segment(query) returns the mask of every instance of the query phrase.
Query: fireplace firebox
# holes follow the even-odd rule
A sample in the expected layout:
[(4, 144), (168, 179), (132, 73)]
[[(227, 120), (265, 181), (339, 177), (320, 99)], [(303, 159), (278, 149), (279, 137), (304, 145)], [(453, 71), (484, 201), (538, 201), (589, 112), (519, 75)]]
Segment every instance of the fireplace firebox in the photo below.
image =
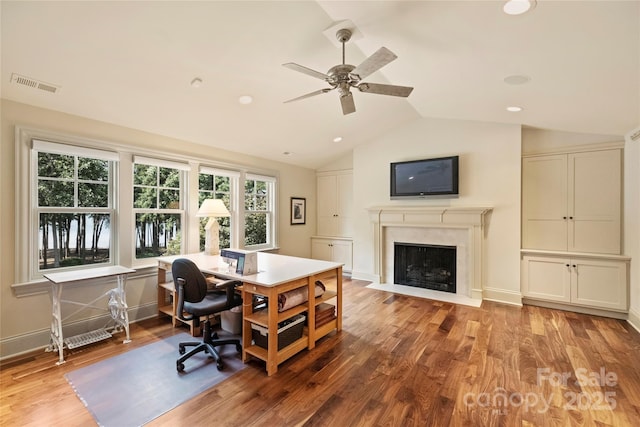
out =
[(394, 242), (394, 283), (397, 284), (429, 289), (447, 292), (456, 293), (456, 246), (450, 246), (419, 244)]

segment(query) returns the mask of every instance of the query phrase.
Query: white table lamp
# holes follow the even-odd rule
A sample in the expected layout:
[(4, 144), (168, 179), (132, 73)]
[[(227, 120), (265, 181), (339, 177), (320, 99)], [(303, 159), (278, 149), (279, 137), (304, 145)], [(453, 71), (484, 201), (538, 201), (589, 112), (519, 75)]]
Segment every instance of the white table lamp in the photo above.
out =
[(221, 199), (205, 199), (196, 215), (198, 217), (208, 217), (210, 218), (205, 227), (205, 254), (210, 255), (217, 255), (220, 253), (219, 242), (219, 225), (217, 219), (219, 217), (230, 217), (230, 213)]

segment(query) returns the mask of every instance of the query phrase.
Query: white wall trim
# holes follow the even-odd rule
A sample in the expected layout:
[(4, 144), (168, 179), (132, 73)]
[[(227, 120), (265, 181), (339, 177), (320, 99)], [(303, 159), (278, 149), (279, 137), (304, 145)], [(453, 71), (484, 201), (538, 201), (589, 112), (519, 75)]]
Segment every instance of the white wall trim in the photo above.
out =
[(380, 276), (364, 272), (358, 271), (352, 271), (351, 276), (352, 279), (368, 281), (376, 283), (380, 283)]
[(640, 313), (634, 310), (635, 309), (630, 309), (628, 314), (628, 318), (627, 321), (634, 329), (640, 333)]
[[(48, 347), (50, 340), (50, 327), (23, 334), (6, 338), (0, 339), (0, 360), (4, 360), (42, 349), (43, 351)], [(111, 320), (109, 315), (106, 314), (74, 322), (65, 323), (64, 328), (65, 335), (71, 336), (82, 333), (102, 327)], [(149, 318), (158, 316), (157, 302), (130, 307), (128, 311), (130, 324)], [(58, 358), (57, 353), (52, 353), (51, 363), (54, 365)], [(113, 335), (113, 339), (122, 340), (124, 332)]]
[(482, 299), (521, 307), (522, 305), (522, 294), (517, 291), (511, 291), (497, 288), (489, 287), (485, 287), (482, 295)]
[(523, 304), (543, 307), (552, 309), (568, 311), (597, 316), (606, 317), (624, 320), (628, 320), (628, 316), (627, 312), (621, 312), (594, 308), (570, 304), (551, 302), (553, 301), (547, 301), (532, 299), (523, 296), (522, 302)]

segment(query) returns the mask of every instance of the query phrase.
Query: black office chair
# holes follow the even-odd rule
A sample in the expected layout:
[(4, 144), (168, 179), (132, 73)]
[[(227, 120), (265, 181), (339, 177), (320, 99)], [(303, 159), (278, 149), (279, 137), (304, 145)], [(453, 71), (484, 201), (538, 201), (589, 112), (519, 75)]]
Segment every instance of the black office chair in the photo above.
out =
[[(206, 279), (200, 270), (191, 260), (181, 258), (172, 262), (172, 274), (177, 293), (177, 314), (180, 319), (195, 322), (193, 326), (199, 326), (201, 316), (207, 316), (207, 320), (203, 322), (203, 340), (199, 342), (185, 342), (179, 343), (179, 352), (182, 356), (176, 362), (178, 372), (184, 371), (184, 361), (196, 354), (203, 351), (215, 359), (218, 370), (223, 370), (223, 363), (220, 355), (216, 348), (221, 345), (232, 344), (236, 346), (237, 351), (241, 352), (242, 348), (239, 339), (219, 339), (217, 334), (212, 332), (211, 324), (208, 316), (227, 310), (242, 304), (242, 298), (235, 291), (235, 286), (242, 282), (231, 280), (226, 281), (216, 284), (215, 291), (208, 291)], [(186, 347), (195, 347), (186, 354)]]

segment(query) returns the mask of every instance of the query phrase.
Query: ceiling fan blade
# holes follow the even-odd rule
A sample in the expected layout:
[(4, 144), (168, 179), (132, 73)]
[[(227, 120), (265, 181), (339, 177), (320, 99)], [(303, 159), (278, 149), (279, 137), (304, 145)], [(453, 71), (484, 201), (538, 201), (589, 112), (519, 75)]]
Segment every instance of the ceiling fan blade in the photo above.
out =
[(328, 92), (334, 89), (332, 88), (325, 88), (297, 97), (283, 102), (287, 103), (303, 99)]
[(353, 70), (352, 70), (350, 74), (358, 76), (361, 81), (363, 79), (397, 58), (396, 55), (385, 47), (381, 47), (381, 48), (365, 60)]
[(408, 97), (412, 91), (414, 87), (410, 87), (391, 85), (384, 84), (366, 83), (361, 83), (356, 87), (362, 92), (376, 94), (396, 96), (403, 97)]
[(309, 68), (293, 63), (284, 63), (283, 66), (292, 70), (300, 72), (325, 81), (329, 78), (327, 75)]
[(346, 94), (340, 97), (341, 104), (343, 113), (343, 115), (346, 115), (355, 112), (355, 105), (353, 97), (351, 93)]

